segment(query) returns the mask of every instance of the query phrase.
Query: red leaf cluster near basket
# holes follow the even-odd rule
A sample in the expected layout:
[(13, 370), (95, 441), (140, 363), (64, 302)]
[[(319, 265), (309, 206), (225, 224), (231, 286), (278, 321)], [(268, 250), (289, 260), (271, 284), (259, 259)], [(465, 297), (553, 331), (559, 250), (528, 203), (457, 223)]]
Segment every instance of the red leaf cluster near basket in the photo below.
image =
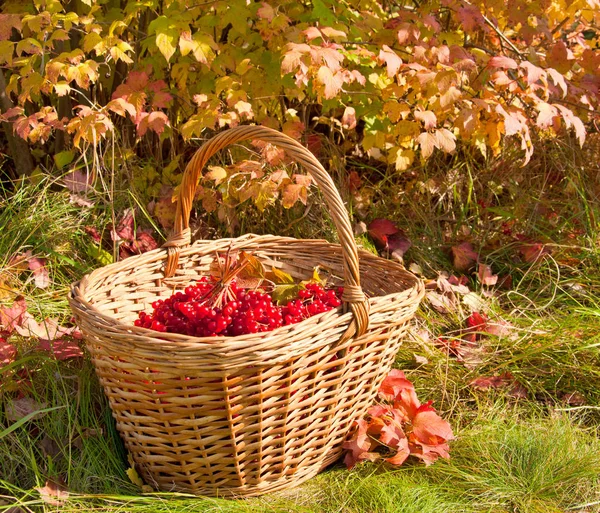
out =
[(228, 252), (224, 256), (216, 256), (210, 276), (203, 276), (193, 285), (186, 287), (184, 292), (177, 292), (170, 297), (152, 303), (153, 313), (140, 312), (139, 318), (134, 321), (134, 325), (162, 332), (177, 333), (202, 337), (222, 335), (235, 336), (265, 332), (281, 327), (297, 323), (314, 315), (340, 307), (343, 287), (327, 288), (315, 268), (311, 280), (295, 283), (290, 275), (275, 268), (268, 274), (260, 261), (250, 253), (242, 251), (239, 255)]
[(424, 461), (426, 465), (432, 464), (440, 457), (449, 459), (449, 447), (447, 442), (454, 438), (450, 425), (438, 415), (431, 406), (431, 402), (421, 404), (416, 395), (413, 385), (400, 370), (392, 370), (381, 384), (378, 393), (381, 403), (369, 409), (365, 417), (355, 421), (356, 428), (352, 437), (343, 445), (348, 451), (344, 460), (348, 468), (352, 468), (358, 462), (366, 460), (371, 461), (383, 460), (394, 465), (401, 465), (412, 455)]

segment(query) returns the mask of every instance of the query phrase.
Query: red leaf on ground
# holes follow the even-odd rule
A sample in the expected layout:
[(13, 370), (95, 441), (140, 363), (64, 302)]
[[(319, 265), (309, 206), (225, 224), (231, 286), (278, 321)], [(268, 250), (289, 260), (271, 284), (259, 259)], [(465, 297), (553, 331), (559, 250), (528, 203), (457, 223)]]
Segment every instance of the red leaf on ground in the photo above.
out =
[(586, 400), (584, 396), (578, 392), (573, 392), (569, 393), (565, 393), (561, 395), (561, 400), (572, 406), (581, 406), (586, 404)]
[(133, 209), (126, 209), (119, 223), (115, 229), (111, 230), (111, 237), (113, 241), (126, 240), (132, 241), (135, 237)]
[(391, 221), (387, 219), (379, 218), (370, 222), (367, 228), (369, 236), (374, 240), (375, 244), (380, 250), (388, 247), (388, 242), (389, 236), (396, 234), (400, 232), (399, 228)]
[(398, 448), (402, 441), (406, 439), (406, 435), (402, 427), (402, 418), (393, 409), (391, 413), (393, 417), (391, 422), (385, 424), (380, 431), (380, 442), (390, 447)]
[(542, 256), (550, 253), (549, 249), (545, 247), (543, 243), (538, 242), (534, 243), (524, 244), (519, 247), (519, 253), (523, 261), (527, 263), (534, 263)]
[(464, 242), (456, 246), (451, 247), (452, 259), (453, 265), (456, 270), (460, 272), (466, 272), (473, 267), (478, 259), (478, 255), (475, 251), (471, 243), (467, 242)]
[(474, 312), (467, 318), (466, 322), (469, 328), (475, 331), (485, 331), (487, 325), (488, 317), (485, 313)]
[(483, 390), (512, 387), (510, 395), (523, 398), (527, 397), (527, 391), (513, 376), (509, 371), (500, 375), (497, 375), (485, 377), (480, 377), (473, 380), (469, 383), (472, 387)]
[(45, 266), (48, 261), (44, 258), (39, 258), (33, 257), (28, 260), (28, 265), (30, 270), (33, 271), (35, 285), (39, 288), (47, 288), (50, 283), (49, 274), (48, 270)]
[(414, 390), (414, 386), (405, 376), (404, 372), (393, 368), (384, 379), (380, 386), (378, 393), (381, 398), (388, 400), (394, 400), (404, 390)]
[(2, 337), (0, 337), (0, 369), (5, 366), (8, 365), (14, 361), (17, 353), (15, 346), (9, 343)]
[(39, 324), (30, 313), (24, 312), (20, 324), (14, 326), (17, 333), (25, 337), (34, 337), (45, 340), (49, 340), (51, 341), (64, 336), (71, 336), (75, 338), (80, 338), (80, 333), (77, 327), (71, 327), (67, 328), (59, 325), (55, 319), (47, 318)]
[(24, 298), (21, 297), (16, 299), (11, 307), (0, 307), (0, 331), (11, 333), (16, 327), (22, 323), (23, 317), (27, 309), (27, 306)]
[(152, 235), (147, 232), (141, 231), (137, 234), (137, 239), (133, 242), (132, 246), (134, 250), (138, 253), (144, 253), (158, 248), (158, 244)]
[(84, 226), (84, 230), (93, 240), (96, 244), (97, 244), (101, 243), (102, 239), (100, 234), (96, 228), (92, 226)]
[(492, 271), (491, 266), (484, 264), (479, 264), (477, 274), (479, 280), (482, 285), (489, 286), (497, 285), (496, 284), (498, 280), (498, 275), (494, 275)]
[(401, 465), (409, 457), (411, 452), (409, 446), (408, 439), (405, 437), (400, 439), (395, 448), (397, 451), (395, 455), (391, 457), (385, 459), (385, 461), (393, 465)]
[(402, 261), (403, 256), (406, 252), (412, 245), (412, 242), (405, 236), (403, 232), (399, 231), (399, 232), (392, 234), (388, 237), (388, 246), (387, 248), (391, 255), (398, 260)]
[(411, 451), (411, 455), (418, 457), (428, 466), (432, 464), (440, 457), (445, 459), (449, 459), (449, 446), (447, 443), (443, 443), (435, 445), (419, 444), (411, 444), (409, 446)]
[(40, 494), (41, 499), (46, 503), (55, 506), (60, 506), (65, 503), (69, 496), (69, 492), (66, 488), (64, 484), (51, 481), (47, 480), (44, 487), (35, 488)]
[(46, 351), (58, 360), (63, 361), (72, 358), (76, 358), (83, 357), (83, 352), (77, 341), (72, 339), (64, 339), (49, 340), (42, 339), (39, 343), (39, 348)]
[(354, 193), (358, 191), (362, 185), (362, 180), (358, 172), (354, 170), (348, 174), (347, 181), (348, 188), (351, 193)]
[(343, 448), (348, 451), (345, 457), (344, 462), (349, 470), (353, 468), (357, 462), (368, 459), (373, 459), (376, 455), (368, 452), (371, 446), (371, 442), (367, 433), (367, 423), (364, 419), (355, 420), (356, 429), (351, 438), (343, 444)]
[(412, 422), (413, 428), (413, 434), (420, 443), (427, 445), (438, 445), (454, 438), (452, 430), (448, 422), (444, 420), (432, 409), (417, 412)]

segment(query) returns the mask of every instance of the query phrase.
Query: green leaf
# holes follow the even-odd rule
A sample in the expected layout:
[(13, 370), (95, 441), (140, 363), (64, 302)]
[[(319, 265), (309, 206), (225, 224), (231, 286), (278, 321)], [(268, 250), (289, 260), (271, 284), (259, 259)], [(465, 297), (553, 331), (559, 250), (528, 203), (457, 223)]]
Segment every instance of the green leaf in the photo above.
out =
[(73, 161), (75, 154), (73, 151), (64, 151), (54, 155), (54, 159), (55, 163), (59, 170), (63, 169), (67, 165)]
[(312, 19), (319, 21), (320, 24), (325, 26), (326, 25), (331, 26), (337, 21), (336, 17), (333, 13), (322, 0), (313, 0)]
[(179, 32), (171, 21), (165, 16), (160, 16), (151, 22), (148, 28), (150, 34), (155, 33), (156, 35), (156, 44), (159, 50), (168, 62), (175, 52), (177, 43), (179, 38)]
[(274, 287), (272, 294), (271, 293), (272, 297), (275, 302), (280, 305), (285, 304), (290, 301), (296, 298), (301, 287), (299, 284), (279, 284)]
[(87, 245), (87, 252), (88, 256), (95, 259), (98, 263), (104, 266), (113, 263), (113, 257), (109, 252), (94, 244)]

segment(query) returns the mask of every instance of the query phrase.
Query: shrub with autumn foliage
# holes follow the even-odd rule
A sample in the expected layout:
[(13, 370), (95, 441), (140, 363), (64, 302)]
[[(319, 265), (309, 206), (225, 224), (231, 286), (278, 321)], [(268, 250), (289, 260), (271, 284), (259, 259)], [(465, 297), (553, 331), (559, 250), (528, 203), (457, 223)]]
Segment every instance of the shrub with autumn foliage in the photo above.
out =
[[(133, 147), (141, 157), (154, 159), (159, 170), (169, 161), (178, 167), (184, 143), (238, 123), (257, 123), (277, 128), (311, 145), (310, 133), (315, 129), (335, 136), (345, 153), (381, 161), (400, 172), (437, 151), (452, 153), (459, 142), (486, 157), (499, 154), (506, 138), (518, 140), (526, 163), (534, 150), (536, 133), (550, 138), (571, 129), (581, 145), (599, 112), (600, 54), (598, 47), (600, 8), (599, 0), (499, 1), (437, 0), (426, 2), (385, 2), (381, 0), (314, 0), (302, 3), (291, 0), (252, 2), (237, 0), (193, 3), (181, 1), (116, 2), (37, 0), (30, 2), (4, 1), (0, 16), (0, 54), (3, 126), (18, 173), (30, 173), (37, 161), (49, 168), (51, 154), (61, 168), (83, 153), (89, 165), (98, 169), (114, 133), (124, 161)], [(23, 155), (22, 138), (35, 147), (32, 156)], [(277, 196), (285, 187), (271, 186), (260, 193)], [(268, 156), (270, 147), (260, 148)]]

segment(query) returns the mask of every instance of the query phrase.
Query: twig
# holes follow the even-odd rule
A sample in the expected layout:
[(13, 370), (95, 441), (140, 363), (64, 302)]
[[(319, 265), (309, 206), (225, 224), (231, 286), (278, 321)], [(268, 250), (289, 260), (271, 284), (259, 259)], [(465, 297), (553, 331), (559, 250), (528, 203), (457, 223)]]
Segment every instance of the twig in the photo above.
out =
[(551, 34), (555, 34), (570, 18), (571, 17), (567, 16), (562, 21), (557, 24), (555, 28), (551, 31)]
[[(523, 58), (523, 54), (503, 33), (488, 17), (481, 13), (483, 19), (498, 35), (519, 57)], [(468, 0), (464, 0), (465, 4), (473, 6)]]

